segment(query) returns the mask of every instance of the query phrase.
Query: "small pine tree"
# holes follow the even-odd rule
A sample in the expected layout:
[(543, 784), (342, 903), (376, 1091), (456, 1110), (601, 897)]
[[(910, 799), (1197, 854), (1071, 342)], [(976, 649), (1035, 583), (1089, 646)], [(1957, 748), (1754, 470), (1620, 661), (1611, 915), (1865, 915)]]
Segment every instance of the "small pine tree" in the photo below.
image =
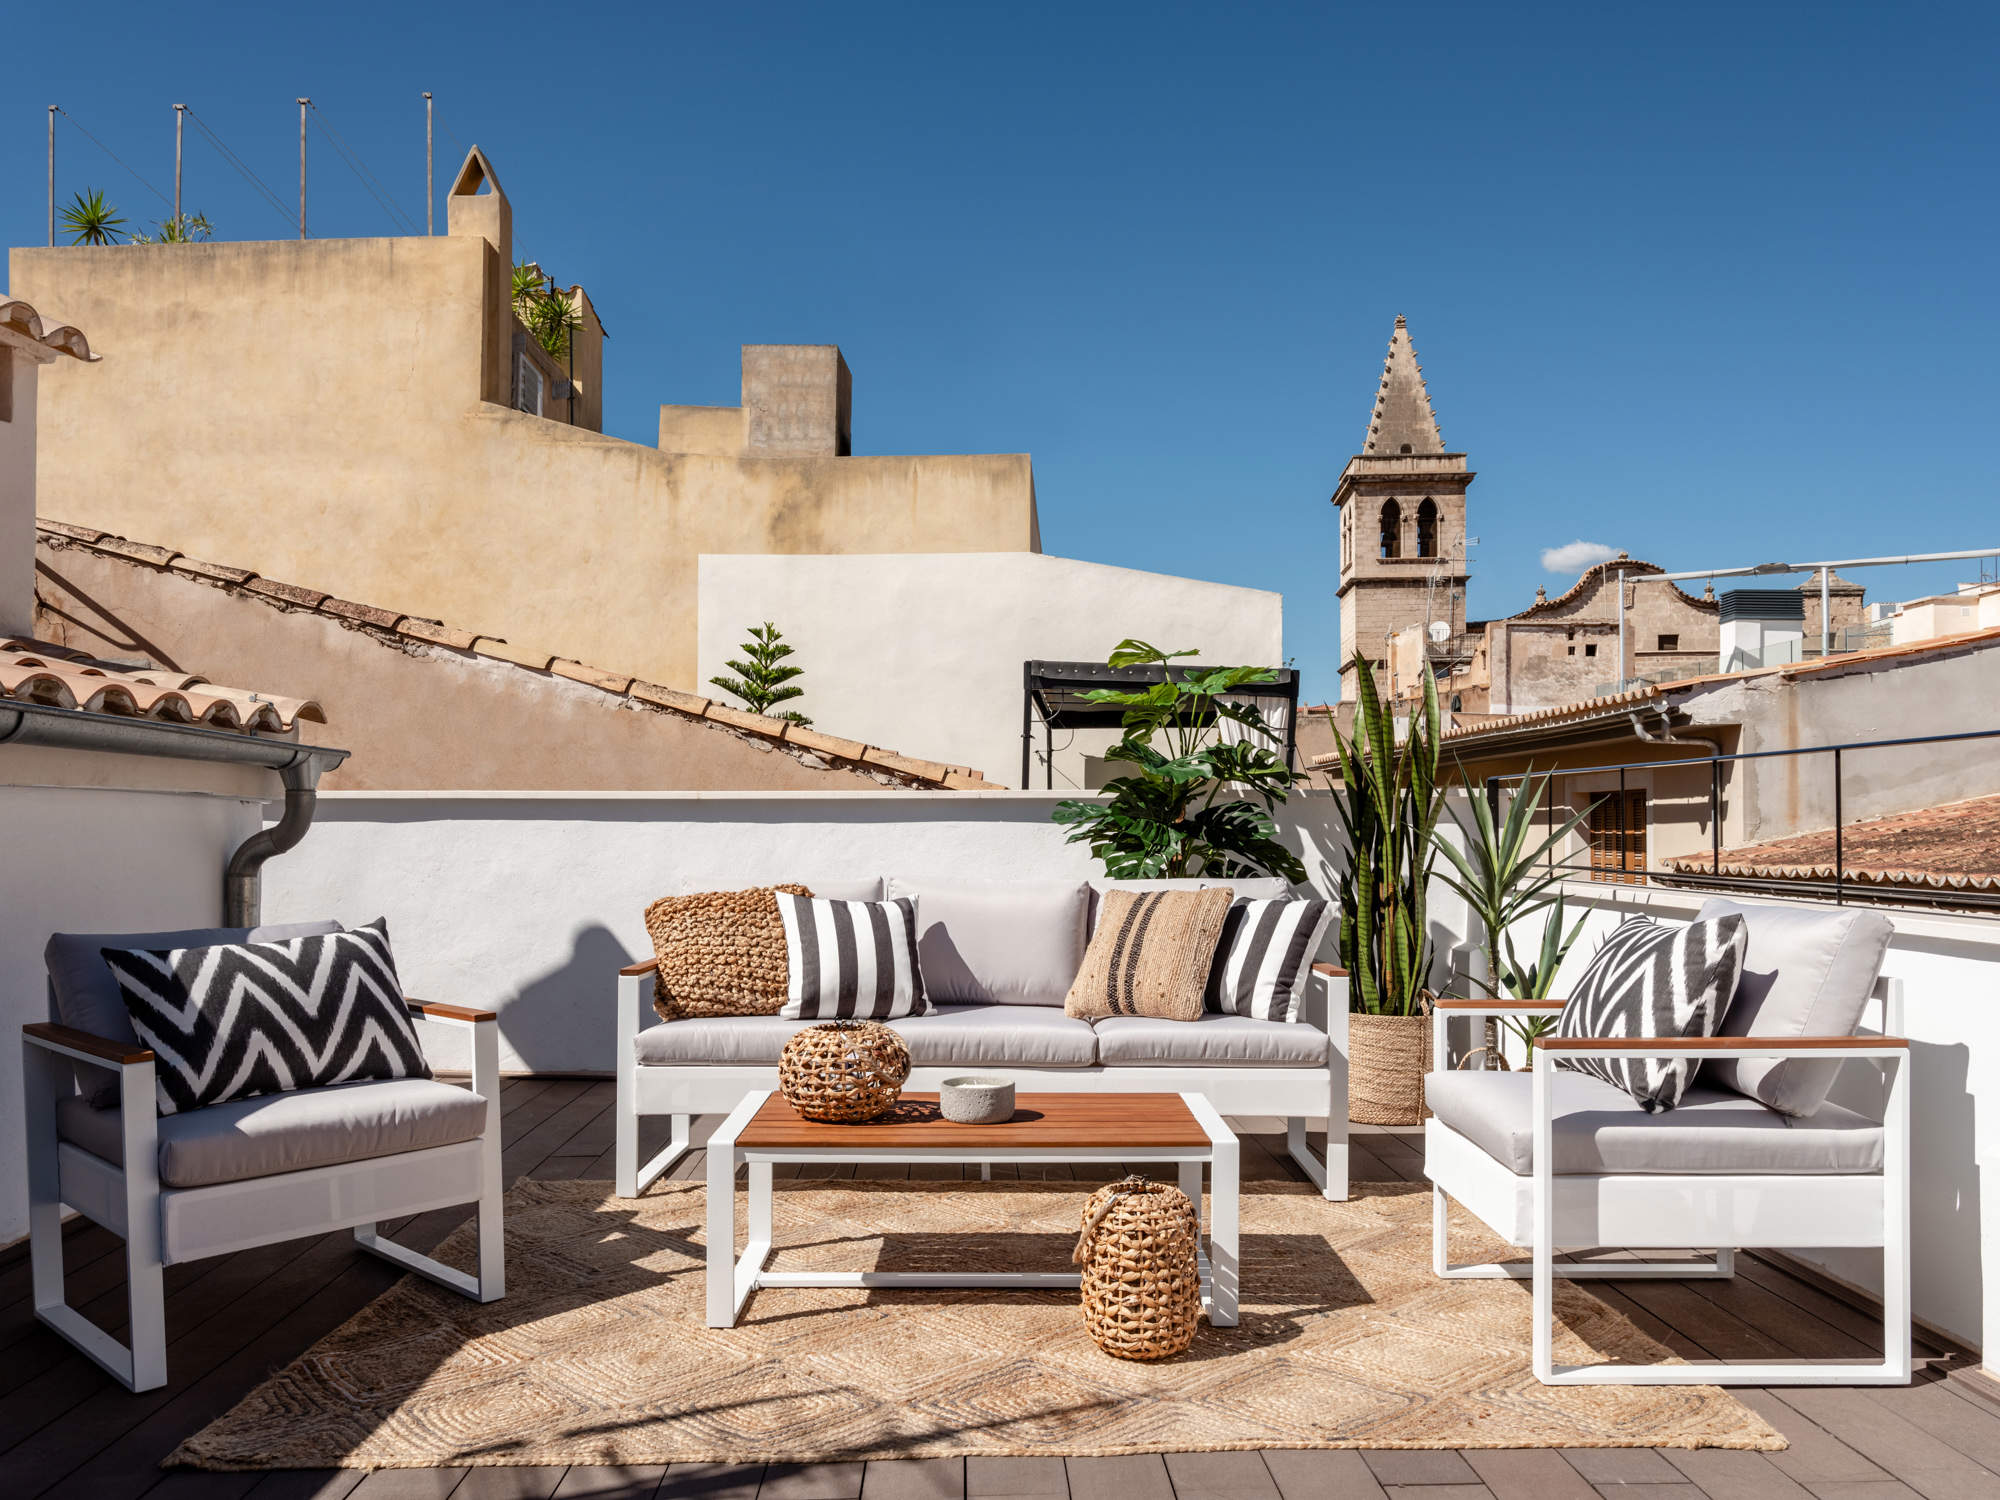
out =
[(726, 662), (735, 677), (716, 676), (709, 683), (740, 699), (750, 712), (782, 718), (803, 726), (811, 726), (812, 720), (793, 709), (773, 714), (774, 706), (803, 696), (804, 689), (792, 683), (804, 669), (782, 663), (795, 649), (783, 641), (780, 631), (769, 621), (749, 631), (750, 639), (739, 647), (746, 659)]

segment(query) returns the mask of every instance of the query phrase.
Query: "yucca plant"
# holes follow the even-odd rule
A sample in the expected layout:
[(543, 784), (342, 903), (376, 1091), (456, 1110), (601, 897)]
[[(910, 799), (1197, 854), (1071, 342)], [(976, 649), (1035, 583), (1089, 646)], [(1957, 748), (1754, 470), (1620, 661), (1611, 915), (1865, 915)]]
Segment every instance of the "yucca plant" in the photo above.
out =
[(1351, 867), (1340, 883), (1340, 955), (1350, 975), (1350, 1007), (1376, 1015), (1412, 1016), (1422, 1012), (1432, 950), (1427, 924), (1427, 888), (1435, 860), (1435, 834), (1444, 793), (1438, 782), (1440, 715), (1434, 679), (1426, 672), (1421, 710), (1411, 713), (1406, 734), (1398, 743), (1391, 708), (1380, 700), (1368, 662), (1356, 658), (1357, 695), (1353, 740), (1334, 732), (1343, 785), (1335, 802), (1349, 843)]
[(113, 245), (126, 237), (125, 221), (105, 199), (102, 190), (88, 189), (76, 194), (73, 203), (62, 211), (61, 218), (65, 231), (71, 233), (73, 245)]

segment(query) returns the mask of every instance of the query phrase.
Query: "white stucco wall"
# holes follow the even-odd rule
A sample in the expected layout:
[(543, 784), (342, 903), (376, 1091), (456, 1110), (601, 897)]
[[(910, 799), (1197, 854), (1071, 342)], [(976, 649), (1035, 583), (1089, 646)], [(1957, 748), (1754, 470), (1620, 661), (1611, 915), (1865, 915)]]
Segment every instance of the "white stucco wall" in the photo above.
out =
[(26, 1233), (26, 1181), (19, 1126), (22, 1115), (20, 1025), (48, 1019), (43, 949), (51, 932), (172, 930), (219, 923), (222, 875), (229, 854), (263, 823), (262, 785), (278, 786), (274, 775), (219, 766), (195, 766), (115, 755), (0, 746), (0, 827), (5, 829), (6, 858), (0, 862), (0, 1014), (5, 1040), (0, 1052), (0, 1186), (0, 1245)]
[[(974, 767), (1002, 786), (1020, 785), (1023, 662), (1030, 659), (1102, 661), (1120, 640), (1133, 636), (1168, 650), (1199, 648), (1201, 662), (1278, 666), (1284, 664), (1281, 594), (1031, 553), (972, 553), (921, 556), (703, 555), (699, 565), (698, 681), (694, 690), (707, 694), (752, 626), (773, 621), (795, 648), (806, 696), (793, 705), (827, 731), (913, 755)], [(1082, 785), (1082, 756), (1101, 751), (1114, 735), (1056, 735), (1055, 787)], [(1043, 785), (1039, 759), (1032, 782)]]
[(0, 335), (0, 380), (6, 380), (11, 372), (11, 394), (0, 390), (0, 636), (32, 634), (33, 610), (37, 363), (9, 346)]
[[(1914, 1309), (1917, 1319), (1998, 1359), (2000, 1348), (2000, 1177), (1992, 1200), (1983, 1195), (1984, 1172), (2000, 1161), (2000, 941), (2000, 921), (1884, 909), (1897, 928), (1882, 972), (1904, 981), (1904, 1033), (1912, 1040), (1912, 1196)], [(1563, 995), (1608, 931), (1626, 916), (1644, 912), (1670, 924), (1691, 920), (1705, 897), (1699, 892), (1646, 888), (1613, 888), (1575, 880), (1566, 883), (1571, 916), (1588, 911), (1588, 924), (1560, 971), (1553, 993)], [(1879, 1294), (1881, 1257), (1873, 1251), (1790, 1252), (1853, 1286)], [(1881, 1083), (1871, 1066), (1850, 1062), (1833, 1094), (1835, 1101), (1880, 1117)], [(1537, 916), (1516, 937), (1517, 948), (1532, 952), (1543, 919)], [(1882, 1031), (1882, 1017), (1873, 1006), (1862, 1029)], [(1830, 910), (1825, 903), (1798, 903)]]
[[(386, 915), (404, 988), (418, 998), (499, 1010), (503, 1070), (609, 1073), (615, 1064), (611, 1026), (615, 969), (653, 952), (642, 921), (645, 906), (664, 895), (793, 881), (890, 875), (996, 881), (1089, 877), (1100, 869), (1082, 845), (1068, 845), (1049, 815), (1054, 796), (1018, 793), (560, 793), (448, 794), (322, 793), (315, 827), (298, 849), (265, 867), (265, 920), (278, 923), (329, 915), (352, 925)], [(1283, 821), (1317, 885), (1330, 886), (1336, 820), (1329, 796), (1294, 799)], [(462, 1034), (432, 1027), (425, 1044), (444, 1067), (463, 1065)]]

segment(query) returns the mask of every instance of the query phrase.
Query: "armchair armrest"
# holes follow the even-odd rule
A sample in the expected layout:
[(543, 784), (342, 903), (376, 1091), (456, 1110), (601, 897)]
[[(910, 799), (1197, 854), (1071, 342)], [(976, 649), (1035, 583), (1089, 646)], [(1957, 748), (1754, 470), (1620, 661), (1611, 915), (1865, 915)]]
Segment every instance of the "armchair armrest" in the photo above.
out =
[(1851, 1057), (1888, 1056), (1907, 1052), (1911, 1043), (1905, 1038), (1864, 1036), (1769, 1038), (1717, 1036), (1678, 1038), (1622, 1037), (1611, 1038), (1545, 1037), (1535, 1043), (1538, 1054), (1581, 1056), (1639, 1055), (1644, 1056), (1681, 1056), (1782, 1057), (1817, 1053)]
[(1560, 1013), (1567, 1002), (1562, 999), (1471, 999), (1443, 998), (1434, 1002), (1433, 1009), (1462, 1015)]
[(622, 977), (627, 977), (643, 975), (654, 972), (658, 966), (658, 958), (654, 957), (634, 964), (621, 967), (617, 973)]
[(22, 1030), (24, 1038), (29, 1044), (82, 1061), (119, 1066), (153, 1063), (155, 1055), (151, 1050), (128, 1043), (113, 1041), (62, 1024), (37, 1022), (24, 1024)]
[(1349, 971), (1329, 962), (1317, 962), (1312, 965), (1313, 972), (1330, 978), (1349, 978)]
[(497, 1021), (497, 1011), (479, 1010), (447, 1004), (424, 1002), (406, 997), (405, 1004), (411, 1014), (446, 1023), (476, 1024)]

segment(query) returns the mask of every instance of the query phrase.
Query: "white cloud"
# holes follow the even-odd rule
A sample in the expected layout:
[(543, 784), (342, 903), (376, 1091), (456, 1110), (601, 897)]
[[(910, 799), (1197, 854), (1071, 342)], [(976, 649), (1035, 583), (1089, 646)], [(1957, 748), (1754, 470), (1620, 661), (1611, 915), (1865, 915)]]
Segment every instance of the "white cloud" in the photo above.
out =
[(1594, 565), (1612, 560), (1618, 555), (1618, 550), (1602, 543), (1579, 540), (1561, 546), (1544, 549), (1540, 556), (1541, 564), (1547, 572), (1564, 575), (1578, 573)]

